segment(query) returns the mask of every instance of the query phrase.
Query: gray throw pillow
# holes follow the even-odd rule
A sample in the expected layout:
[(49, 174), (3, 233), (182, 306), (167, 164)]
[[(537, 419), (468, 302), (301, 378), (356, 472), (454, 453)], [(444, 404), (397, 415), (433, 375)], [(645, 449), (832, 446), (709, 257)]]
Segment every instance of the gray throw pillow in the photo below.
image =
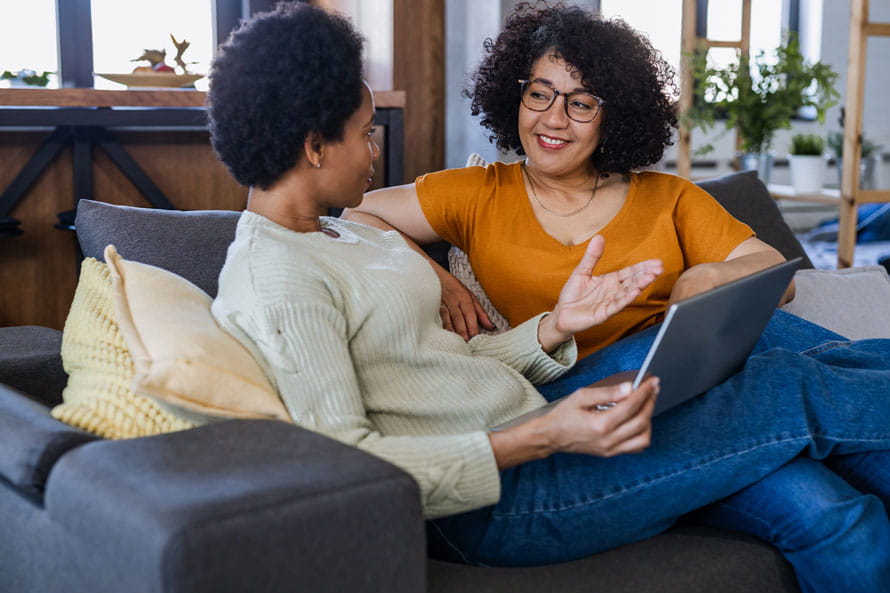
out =
[(198, 286), (212, 297), (216, 295), (218, 287), (218, 276), (226, 258), (228, 246), (232, 242), (240, 212), (214, 210), (178, 211), (122, 206), (84, 199), (79, 201), (75, 223), (77, 237), (84, 255), (104, 261), (103, 253), (106, 246), (112, 243), (123, 258), (163, 268), (185, 278)]

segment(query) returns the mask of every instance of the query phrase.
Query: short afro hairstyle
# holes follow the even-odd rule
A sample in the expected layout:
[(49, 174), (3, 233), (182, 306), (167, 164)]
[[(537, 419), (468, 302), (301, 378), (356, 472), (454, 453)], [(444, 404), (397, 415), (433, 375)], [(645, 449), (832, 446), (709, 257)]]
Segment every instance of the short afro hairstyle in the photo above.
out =
[(471, 101), (472, 115), (482, 114), (482, 124), (493, 133), (490, 138), (501, 149), (523, 155), (518, 128), (520, 97), (519, 79), (529, 79), (534, 62), (545, 55), (556, 54), (580, 73), (583, 86), (605, 101), (602, 116), (602, 142), (591, 158), (598, 172), (626, 174), (635, 169), (656, 163), (662, 158), (666, 146), (672, 144), (672, 133), (678, 122), (674, 98), (677, 94), (674, 71), (645, 37), (620, 20), (608, 20), (577, 7), (567, 7), (563, 5), (535, 7), (525, 1), (517, 5), (497, 39), (487, 39), (484, 47), (486, 55), (471, 79), (465, 94)]
[(362, 38), (347, 19), (302, 2), (281, 2), (273, 11), (260, 14), (241, 25), (220, 48), (211, 68), (208, 101), (209, 129), (214, 150), (236, 180), (243, 185), (267, 189), (298, 162), (306, 138), (312, 131), (331, 141), (342, 141), (345, 121), (359, 108), (362, 98)]

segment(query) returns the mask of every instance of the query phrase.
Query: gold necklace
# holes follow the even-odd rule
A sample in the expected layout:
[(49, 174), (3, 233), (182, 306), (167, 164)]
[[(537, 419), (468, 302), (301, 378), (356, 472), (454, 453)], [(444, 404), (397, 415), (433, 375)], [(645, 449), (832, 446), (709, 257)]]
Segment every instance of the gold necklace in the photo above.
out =
[(600, 178), (599, 175), (596, 176), (595, 183), (590, 197), (584, 205), (577, 209), (569, 213), (564, 214), (555, 212), (546, 207), (538, 198), (535, 190), (534, 185), (523, 164), (522, 167), (532, 192), (532, 196), (536, 203), (546, 212), (554, 216), (561, 217), (570, 217), (588, 208), (595, 196), (597, 191)]

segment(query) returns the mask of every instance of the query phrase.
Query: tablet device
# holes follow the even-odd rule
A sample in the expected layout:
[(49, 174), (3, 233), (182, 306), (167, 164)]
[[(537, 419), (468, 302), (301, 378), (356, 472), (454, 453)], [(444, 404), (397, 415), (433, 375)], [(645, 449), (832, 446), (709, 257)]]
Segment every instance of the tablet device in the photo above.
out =
[[(660, 388), (653, 415), (657, 415), (717, 385), (741, 369), (779, 303), (803, 259), (799, 257), (759, 271), (671, 305), (640, 369), (616, 374), (593, 385), (608, 385), (632, 380), (634, 389), (648, 376), (659, 376)], [(562, 398), (493, 428), (499, 430), (520, 424), (545, 413), (559, 402)]]

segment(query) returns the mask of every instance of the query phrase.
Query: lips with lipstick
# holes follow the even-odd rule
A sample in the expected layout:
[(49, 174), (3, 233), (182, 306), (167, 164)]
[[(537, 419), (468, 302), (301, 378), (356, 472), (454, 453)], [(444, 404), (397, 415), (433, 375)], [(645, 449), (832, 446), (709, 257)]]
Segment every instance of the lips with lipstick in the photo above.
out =
[(542, 134), (538, 134), (537, 137), (538, 144), (545, 149), (559, 149), (564, 147), (569, 144), (569, 141), (559, 138)]

